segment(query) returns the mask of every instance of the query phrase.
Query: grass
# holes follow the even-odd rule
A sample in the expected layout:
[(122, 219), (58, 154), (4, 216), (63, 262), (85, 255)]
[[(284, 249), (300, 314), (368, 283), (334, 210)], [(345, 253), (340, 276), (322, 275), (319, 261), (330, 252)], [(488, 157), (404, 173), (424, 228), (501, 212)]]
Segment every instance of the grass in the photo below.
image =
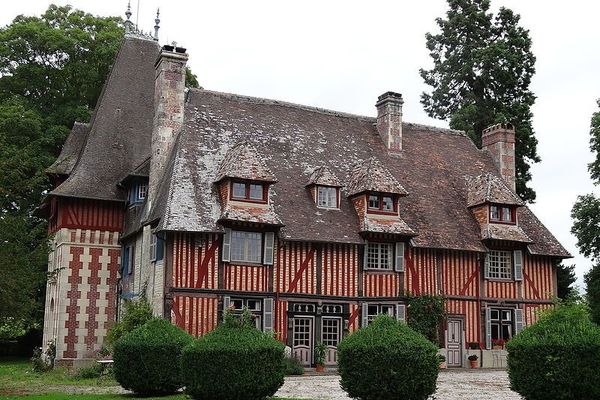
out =
[[(31, 362), (27, 359), (0, 359), (0, 399), (54, 400), (60, 400), (68, 398), (74, 398), (86, 400), (158, 399), (163, 400), (178, 400), (189, 399), (183, 394), (160, 397), (141, 397), (130, 394), (101, 393), (105, 391), (109, 392), (119, 384), (111, 377), (105, 376), (101, 378), (80, 378), (72, 374), (65, 368), (57, 368), (45, 373), (36, 373), (31, 370)], [(293, 399), (273, 398), (272, 400), (295, 400)]]

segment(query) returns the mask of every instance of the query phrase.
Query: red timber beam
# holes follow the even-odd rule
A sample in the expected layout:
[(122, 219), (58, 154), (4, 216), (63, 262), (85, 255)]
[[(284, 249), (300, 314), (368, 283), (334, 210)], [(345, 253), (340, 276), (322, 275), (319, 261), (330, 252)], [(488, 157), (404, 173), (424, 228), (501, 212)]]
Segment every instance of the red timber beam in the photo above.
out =
[(419, 295), (420, 293), (418, 274), (414, 265), (414, 261), (410, 251), (407, 251), (405, 255), (406, 264), (406, 268), (409, 273), (411, 279), (412, 285), (411, 283), (412, 290), (414, 295)]
[(202, 284), (202, 281), (206, 280), (206, 284), (208, 285), (208, 266), (210, 261), (214, 259), (219, 243), (217, 240), (214, 240), (211, 245), (206, 252), (202, 261), (200, 265), (198, 278), (196, 282), (195, 287), (199, 288)]
[(528, 274), (523, 271), (523, 275), (524, 279), (528, 282), (532, 291), (534, 295), (537, 299), (541, 299), (539, 292), (535, 286), (534, 282), (531, 279)]
[(292, 292), (296, 290), (298, 283), (302, 277), (303, 274), (313, 260), (316, 249), (312, 248), (307, 254), (307, 256), (302, 262), (299, 269), (297, 270), (291, 283), (288, 289), (288, 292)]
[(348, 326), (351, 331), (352, 329), (350, 328), (354, 328), (357, 320), (360, 308), (361, 307), (356, 307), (352, 313), (351, 314), (348, 320)]

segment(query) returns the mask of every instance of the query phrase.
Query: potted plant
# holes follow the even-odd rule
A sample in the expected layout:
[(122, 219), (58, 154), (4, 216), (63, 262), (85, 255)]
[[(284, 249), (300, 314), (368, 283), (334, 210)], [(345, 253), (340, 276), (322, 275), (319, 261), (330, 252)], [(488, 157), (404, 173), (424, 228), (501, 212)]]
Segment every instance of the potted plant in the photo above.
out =
[(481, 348), (479, 343), (477, 342), (469, 342), (468, 344), (468, 348), (473, 350), (477, 350)]
[(495, 350), (503, 349), (505, 344), (505, 340), (501, 338), (497, 339), (492, 339), (492, 348)]
[(478, 359), (478, 356), (474, 354), (473, 354), (469, 356), (468, 359), (470, 362), (470, 367), (472, 368), (476, 368), (478, 367), (477, 363)]
[(438, 354), (439, 368), (441, 369), (445, 369), (446, 367), (446, 357), (443, 355), (442, 354)]
[(322, 343), (318, 343), (315, 348), (315, 357), (316, 371), (319, 372), (323, 372), (324, 370), (325, 356), (327, 349), (327, 347)]

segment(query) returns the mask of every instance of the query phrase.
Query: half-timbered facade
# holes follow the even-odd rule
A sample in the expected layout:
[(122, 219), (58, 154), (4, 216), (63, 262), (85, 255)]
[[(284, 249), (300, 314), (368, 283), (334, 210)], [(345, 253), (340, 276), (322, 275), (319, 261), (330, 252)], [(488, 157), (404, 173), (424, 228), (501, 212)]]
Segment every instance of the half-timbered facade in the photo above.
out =
[(283, 102), (184, 87), (187, 54), (184, 48), (158, 45), (156, 41), (130, 34), (125, 37), (90, 124), (76, 124), (58, 160), (48, 171), (56, 185), (46, 204), (54, 246), (49, 265), (54, 277), (48, 284), (44, 341), (55, 340), (59, 359), (66, 363), (85, 358), (100, 346), (107, 330), (118, 314), (121, 300), (147, 296), (156, 313), (198, 337), (217, 326), (226, 307), (240, 313), (247, 308), (253, 315), (258, 329), (274, 333), (307, 367), (313, 364), (314, 347), (319, 341), (327, 345), (327, 364), (336, 364), (336, 346), (343, 336), (368, 324), (377, 314), (389, 314), (401, 320), (409, 319), (408, 297), (429, 294), (444, 296), (448, 315), (443, 331), (449, 366), (461, 366), (469, 342), (489, 349), (493, 339), (508, 339), (536, 319), (536, 310), (549, 307), (556, 292), (556, 261), (570, 256), (515, 193), (514, 130), (505, 124), (491, 127), (483, 133), (483, 149), (478, 149), (463, 132), (403, 122), (401, 95), (389, 91), (378, 98), (373, 117), (353, 115)]

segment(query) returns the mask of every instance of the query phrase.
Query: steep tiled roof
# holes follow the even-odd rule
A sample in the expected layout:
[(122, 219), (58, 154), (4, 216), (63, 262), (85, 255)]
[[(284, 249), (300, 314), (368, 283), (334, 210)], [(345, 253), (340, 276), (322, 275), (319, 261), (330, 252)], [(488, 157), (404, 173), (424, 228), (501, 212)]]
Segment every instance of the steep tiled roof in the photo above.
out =
[(416, 235), (415, 231), (408, 226), (401, 218), (385, 219), (369, 218), (366, 214), (360, 224), (360, 232), (381, 233), (386, 233), (407, 236), (414, 236)]
[(46, 173), (50, 174), (65, 175), (70, 175), (76, 164), (83, 148), (90, 128), (89, 124), (77, 122), (76, 121), (62, 148), (59, 156), (55, 162), (51, 166), (47, 168)]
[(495, 203), (520, 206), (524, 205), (524, 203), (506, 184), (503, 179), (490, 173), (486, 173), (475, 177), (467, 177), (468, 185), (468, 206), (471, 207), (486, 203)]
[(496, 224), (490, 223), (492, 224), (485, 224), (481, 227), (481, 231), (482, 239), (513, 241), (518, 242), (531, 243), (532, 241), (519, 226), (515, 225)]
[[(412, 240), (415, 246), (424, 247), (486, 251), (481, 239), (481, 229), (469, 209), (469, 185), (465, 177), (476, 177), (489, 174), (500, 180), (496, 166), (490, 157), (476, 148), (469, 138), (459, 132), (403, 122), (403, 152), (393, 156), (388, 154), (374, 126), (375, 119), (263, 99), (192, 89), (189, 93), (186, 105), (184, 126), (174, 146), (150, 220), (160, 219), (159, 230), (221, 231), (217, 222), (221, 217), (220, 204), (214, 183), (220, 175), (219, 170), (229, 150), (240, 142), (251, 143), (269, 170), (279, 181), (270, 189), (270, 203), (283, 225), (279, 234), (283, 239), (361, 243), (359, 232), (365, 227), (347, 196), (362, 190), (394, 191), (411, 194), (399, 199), (399, 208), (403, 223), (417, 235)], [(318, 209), (305, 186), (308, 178), (318, 167), (326, 167), (348, 190), (342, 189), (343, 196), (339, 210)], [(519, 226), (533, 242), (529, 247), (533, 253), (568, 257), (566, 251), (525, 206), (518, 209)], [(391, 175), (382, 182), (390, 186), (373, 185), (365, 174), (357, 175), (353, 166), (361, 166), (379, 176)], [(399, 231), (407, 230), (399, 224)]]
[(68, 179), (56, 188), (51, 194), (63, 196), (122, 201), (126, 200), (126, 193), (118, 187), (118, 182), (142, 163), (150, 154), (151, 139), (154, 109), (154, 64), (159, 52), (159, 45), (156, 41), (130, 36), (125, 36), (101, 95), (96, 109), (91, 121), (86, 143), (79, 161), (75, 166)]
[(252, 180), (270, 182), (275, 182), (276, 180), (272, 173), (267, 167), (262, 157), (250, 142), (243, 141), (231, 147), (227, 152), (221, 164), (217, 175), (216, 182), (220, 181), (226, 178), (235, 178)]
[(343, 185), (340, 181), (330, 169), (322, 166), (323, 167), (318, 167), (313, 170), (307, 182), (306, 186), (313, 185), (333, 186), (338, 187), (342, 187)]
[(351, 196), (361, 193), (370, 191), (377, 192), (391, 193), (403, 195), (407, 195), (407, 192), (393, 175), (381, 163), (376, 157), (371, 157), (365, 161), (357, 164), (352, 172), (348, 186), (348, 195)]

